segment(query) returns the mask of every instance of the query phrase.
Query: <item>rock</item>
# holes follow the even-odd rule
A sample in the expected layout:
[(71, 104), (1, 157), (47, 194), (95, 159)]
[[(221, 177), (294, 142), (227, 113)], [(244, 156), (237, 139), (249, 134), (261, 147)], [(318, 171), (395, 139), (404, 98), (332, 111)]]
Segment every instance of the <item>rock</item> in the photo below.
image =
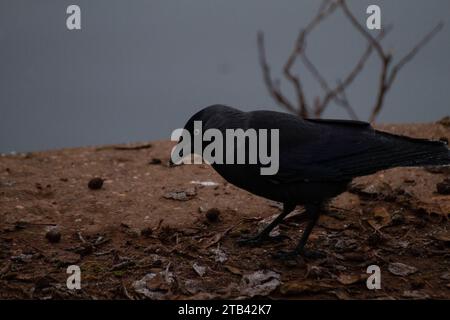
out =
[(61, 238), (61, 234), (57, 229), (53, 228), (54, 229), (51, 229), (46, 233), (45, 238), (51, 243), (56, 243), (60, 242)]
[(97, 190), (102, 188), (104, 181), (105, 180), (99, 177), (96, 177), (92, 179), (88, 182), (88, 188), (92, 190)]
[(205, 215), (208, 221), (211, 222), (215, 222), (219, 221), (220, 213), (219, 209), (215, 208), (212, 208), (208, 210)]
[(411, 266), (401, 263), (390, 263), (388, 266), (388, 270), (393, 274), (399, 276), (407, 276), (412, 274), (418, 271), (419, 270), (415, 267)]

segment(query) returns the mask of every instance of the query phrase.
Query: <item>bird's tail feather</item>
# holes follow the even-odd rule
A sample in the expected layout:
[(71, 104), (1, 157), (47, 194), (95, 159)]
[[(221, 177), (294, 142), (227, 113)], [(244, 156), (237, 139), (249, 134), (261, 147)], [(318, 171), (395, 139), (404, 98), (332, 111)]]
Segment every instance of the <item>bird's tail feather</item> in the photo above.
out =
[(433, 166), (450, 165), (450, 151), (445, 142), (423, 139), (419, 139), (396, 135), (380, 131), (376, 132), (387, 139), (392, 141), (392, 161), (391, 166), (401, 166), (405, 167), (414, 166)]

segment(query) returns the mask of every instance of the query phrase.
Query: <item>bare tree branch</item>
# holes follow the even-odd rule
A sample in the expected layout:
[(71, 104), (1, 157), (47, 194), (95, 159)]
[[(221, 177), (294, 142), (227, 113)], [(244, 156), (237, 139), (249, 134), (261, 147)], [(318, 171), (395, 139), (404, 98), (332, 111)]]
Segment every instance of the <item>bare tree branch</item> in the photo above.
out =
[(280, 90), (279, 86), (275, 85), (271, 77), (270, 68), (267, 62), (265, 52), (264, 40), (264, 36), (262, 32), (258, 32), (258, 37), (259, 61), (263, 72), (263, 76), (265, 84), (269, 92), (274, 99), (282, 106), (292, 113), (297, 113), (294, 106), (288, 99), (284, 97)]
[[(295, 105), (285, 97), (281, 91), (278, 80), (272, 80), (269, 66), (266, 59), (263, 33), (258, 33), (258, 40), (259, 58), (266, 86), (270, 94), (279, 104), (290, 112), (303, 117), (308, 117), (312, 111), (316, 117), (320, 117), (331, 101), (346, 109), (351, 119), (357, 119), (356, 113), (349, 103), (345, 91), (353, 82), (358, 75), (363, 69), (373, 50), (375, 50), (381, 61), (381, 68), (375, 104), (371, 112), (370, 121), (373, 122), (383, 107), (385, 96), (402, 67), (414, 58), (417, 53), (444, 27), (442, 21), (434, 28), (405, 55), (398, 63), (391, 67), (392, 59), (391, 54), (386, 52), (381, 43), (382, 39), (393, 28), (389, 26), (385, 27), (375, 37), (360, 23), (349, 9), (345, 0), (323, 0), (317, 13), (307, 26), (299, 32), (293, 48), (283, 68), (283, 73), (286, 79), (293, 85), (297, 98)], [(327, 17), (335, 12), (337, 8), (341, 8), (345, 16), (353, 26), (368, 42), (367, 47), (358, 61), (346, 76), (333, 87), (329, 86), (326, 80), (306, 54), (306, 39), (310, 32)], [(314, 97), (313, 109), (307, 101), (302, 84), (301, 78), (292, 71), (293, 67), (298, 58), (318, 83), (324, 92), (324, 97)]]

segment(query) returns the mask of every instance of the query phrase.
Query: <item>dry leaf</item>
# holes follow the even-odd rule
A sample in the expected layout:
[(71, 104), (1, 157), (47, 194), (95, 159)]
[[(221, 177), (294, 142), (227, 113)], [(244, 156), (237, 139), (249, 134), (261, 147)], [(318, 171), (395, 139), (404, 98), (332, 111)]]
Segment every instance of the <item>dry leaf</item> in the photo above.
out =
[(201, 266), (196, 263), (195, 262), (192, 266), (195, 272), (201, 277), (203, 277), (203, 275), (204, 275), (206, 271), (206, 267)]
[(371, 225), (375, 230), (379, 230), (384, 227), (389, 226), (392, 220), (390, 213), (389, 213), (386, 208), (382, 207), (376, 207), (373, 212), (373, 218), (368, 220), (369, 225)]
[(339, 282), (344, 285), (349, 285), (365, 280), (367, 277), (367, 275), (355, 274), (342, 274), (337, 277), (338, 282)]
[(239, 269), (235, 267), (229, 265), (225, 265), (224, 268), (231, 273), (235, 275), (242, 275), (242, 271)]
[(327, 284), (323, 284), (316, 281), (307, 280), (300, 282), (290, 282), (283, 284), (280, 288), (280, 292), (284, 295), (296, 295), (308, 293), (315, 293), (331, 289), (336, 287)]
[(256, 296), (265, 296), (269, 294), (277, 288), (280, 284), (280, 274), (269, 270), (260, 270), (251, 274), (243, 275), (240, 288), (240, 294), (243, 296), (253, 297)]

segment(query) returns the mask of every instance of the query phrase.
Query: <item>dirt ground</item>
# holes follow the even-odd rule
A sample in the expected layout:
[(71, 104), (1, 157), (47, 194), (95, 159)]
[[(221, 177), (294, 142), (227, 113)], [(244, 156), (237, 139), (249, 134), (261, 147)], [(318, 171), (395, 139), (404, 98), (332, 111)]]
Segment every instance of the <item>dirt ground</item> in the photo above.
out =
[[(395, 169), (356, 179), (350, 189), (332, 202), (311, 235), (308, 247), (323, 251), (324, 257), (289, 260), (275, 259), (271, 254), (294, 247), (305, 225), (299, 222), (300, 207), (275, 231), (285, 238), (256, 247), (242, 247), (237, 244), (237, 238), (256, 232), (280, 212), (279, 204), (254, 196), (227, 183), (207, 165), (190, 165), (170, 167), (168, 161), (172, 142), (163, 141), (144, 144), (81, 148), (13, 155), (3, 155), (0, 159), (0, 298), (53, 299), (196, 299), (265, 297), (271, 299), (450, 299), (450, 223), (449, 168), (419, 168)], [(379, 125), (382, 130), (418, 137), (450, 140), (450, 126), (443, 124)], [(69, 290), (66, 285), (68, 265), (78, 265), (81, 270), (81, 290)], [(368, 265), (378, 265), (381, 271), (381, 290), (369, 290), (366, 285)], [(88, 182), (95, 177), (106, 179), (99, 190), (88, 189)], [(54, 237), (49, 239), (45, 236), (50, 229)]]

